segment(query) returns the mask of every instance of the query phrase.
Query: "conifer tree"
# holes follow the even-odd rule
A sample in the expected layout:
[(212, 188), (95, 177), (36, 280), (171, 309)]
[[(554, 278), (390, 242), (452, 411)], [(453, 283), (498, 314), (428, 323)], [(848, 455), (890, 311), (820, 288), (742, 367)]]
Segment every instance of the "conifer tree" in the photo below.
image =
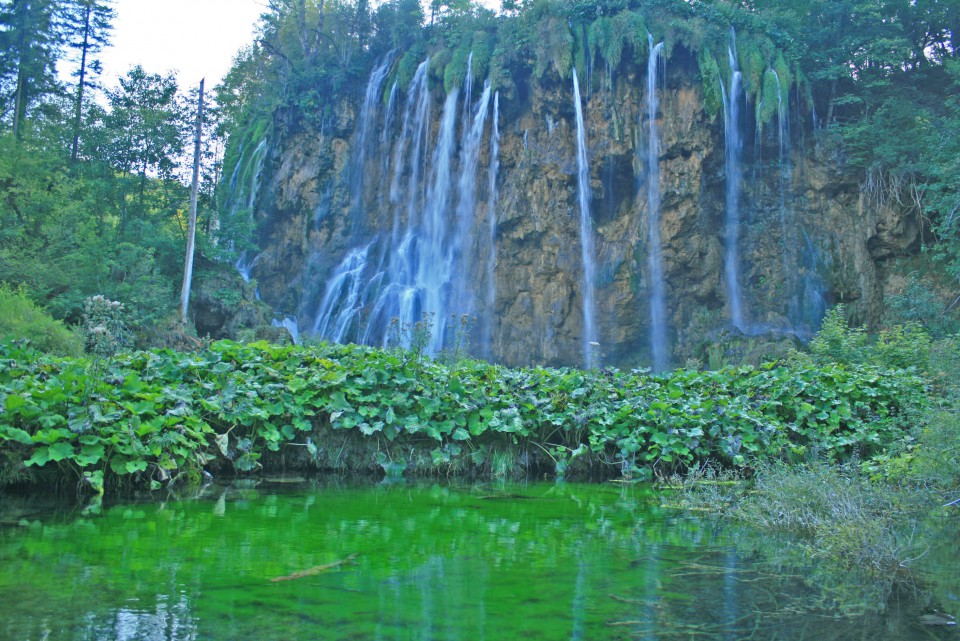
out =
[(64, 10), (68, 46), (75, 51), (78, 67), (74, 74), (77, 79), (74, 102), (74, 111), (72, 127), (71, 162), (77, 161), (84, 103), (88, 88), (96, 88), (95, 79), (101, 70), (100, 62), (95, 57), (109, 42), (115, 12), (112, 6), (112, 0), (66, 0)]
[(28, 109), (41, 98), (58, 90), (59, 86), (56, 76), (56, 63), (63, 40), (56, 18), (58, 3), (53, 0), (0, 0), (0, 85), (5, 116), (9, 114), (12, 130), (16, 138), (21, 138)]

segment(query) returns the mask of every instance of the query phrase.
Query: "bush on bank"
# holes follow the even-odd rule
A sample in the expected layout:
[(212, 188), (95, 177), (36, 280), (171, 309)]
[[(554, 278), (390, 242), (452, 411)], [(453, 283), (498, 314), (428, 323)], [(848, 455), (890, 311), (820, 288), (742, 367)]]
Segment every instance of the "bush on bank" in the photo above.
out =
[(245, 473), (291, 461), (317, 469), (384, 470), (387, 474), (467, 472), (486, 475), (503, 472), (505, 453), (512, 452), (511, 464), (529, 469), (546, 466), (551, 473), (576, 472), (641, 478), (682, 469), (707, 459), (738, 467), (773, 458), (800, 459), (812, 452), (838, 459), (879, 455), (904, 435), (910, 420), (928, 404), (924, 380), (911, 370), (824, 363), (729, 368), (705, 372), (682, 369), (658, 376), (644, 370), (511, 369), (472, 360), (445, 366), (410, 352), (345, 345), (286, 346), (222, 341), (197, 354), (159, 350), (120, 354), (93, 368), (86, 359), (53, 357), (14, 343), (0, 346), (0, 484), (37, 480), (48, 474), (86, 480), (94, 488), (125, 481), (156, 486), (199, 477), (202, 470)]

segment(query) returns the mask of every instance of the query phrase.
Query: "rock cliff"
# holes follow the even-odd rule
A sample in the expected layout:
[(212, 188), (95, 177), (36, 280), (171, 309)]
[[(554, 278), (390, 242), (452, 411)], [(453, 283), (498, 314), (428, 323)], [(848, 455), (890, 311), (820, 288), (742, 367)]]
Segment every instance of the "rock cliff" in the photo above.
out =
[[(413, 272), (448, 269), (452, 275), (435, 287), (445, 302), (441, 310), (428, 309), (428, 294), (411, 295), (403, 312), (408, 320), (426, 312), (472, 316), (469, 350), (507, 364), (579, 365), (583, 363), (583, 269), (578, 200), (576, 123), (571, 82), (546, 73), (541, 80), (519, 68), (486, 109), (467, 218), (463, 211), (466, 131), (475, 122), (482, 78), (473, 83), (469, 110), (463, 111), (465, 89), (460, 92), (445, 193), (441, 166), (445, 95), (440, 86), (425, 90), (428, 111), (422, 138), (402, 137), (416, 116), (414, 94), (393, 89), (389, 75), (365, 110), (362, 96), (343, 100), (333, 114), (312, 125), (279, 129), (271, 143), (256, 209), (261, 250), (252, 271), (264, 299), (280, 314), (297, 318), (301, 333), (315, 331), (331, 339), (380, 343), (390, 340), (383, 293), (403, 254), (404, 231), (433, 206), (445, 217), (444, 235), (464, 234), (464, 241), (448, 245), (446, 264), (413, 264)], [(670, 364), (681, 364), (723, 334), (809, 336), (829, 304), (846, 303), (851, 320), (872, 324), (880, 320), (891, 263), (919, 250), (918, 222), (895, 205), (870, 200), (793, 96), (786, 97), (780, 125), (758, 130), (749, 112), (738, 124), (743, 140), (737, 264), (743, 309), (743, 326), (730, 329), (725, 263), (726, 170), (724, 117), (706, 113), (695, 56), (677, 46), (667, 59), (659, 89), (660, 236)], [(644, 366), (652, 364), (646, 143), (650, 130), (646, 109), (645, 68), (625, 63), (612, 79), (601, 71), (582, 76), (594, 241), (597, 351), (605, 365)], [(500, 133), (494, 205), (489, 181), (495, 117)], [(496, 215), (493, 281), (490, 277), (490, 211)], [(440, 346), (453, 342), (453, 323), (434, 317), (433, 323), (448, 327)], [(413, 234), (411, 243), (442, 242)], [(421, 155), (403, 161), (421, 143)], [(363, 149), (357, 148), (366, 119)]]

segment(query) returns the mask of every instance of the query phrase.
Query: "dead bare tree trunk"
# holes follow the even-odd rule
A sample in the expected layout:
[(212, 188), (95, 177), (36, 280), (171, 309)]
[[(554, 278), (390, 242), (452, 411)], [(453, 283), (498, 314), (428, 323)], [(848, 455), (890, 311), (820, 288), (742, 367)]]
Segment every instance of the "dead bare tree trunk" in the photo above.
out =
[(183, 284), (182, 288), (180, 308), (180, 322), (184, 325), (187, 321), (187, 316), (191, 285), (195, 248), (195, 238), (196, 230), (200, 164), (203, 115), (204, 79), (200, 81), (194, 147), (194, 159), (191, 192), (189, 222)]

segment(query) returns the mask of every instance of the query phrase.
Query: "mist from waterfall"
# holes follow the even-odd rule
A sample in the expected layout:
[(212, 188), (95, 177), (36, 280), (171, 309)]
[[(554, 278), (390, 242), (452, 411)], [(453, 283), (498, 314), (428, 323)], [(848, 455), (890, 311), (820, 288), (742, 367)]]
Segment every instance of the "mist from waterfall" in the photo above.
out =
[(573, 67), (573, 97), (575, 102), (578, 179), (578, 195), (580, 215), (580, 237), (582, 264), (582, 288), (581, 293), (583, 309), (583, 355), (585, 368), (590, 369), (596, 365), (594, 356), (598, 342), (595, 325), (595, 259), (594, 240), (590, 210), (591, 199), (586, 136), (577, 71)]
[(646, 100), (648, 132), (646, 165), (648, 218), (649, 233), (648, 262), (651, 349), (655, 371), (665, 371), (669, 364), (669, 347), (667, 333), (667, 315), (665, 286), (662, 262), (662, 243), (660, 229), (660, 137), (657, 121), (659, 105), (657, 94), (658, 73), (664, 65), (662, 55), (664, 43), (654, 45), (652, 35), (648, 34), (649, 54), (647, 68)]
[(730, 72), (729, 89), (721, 85), (724, 115), (726, 185), (725, 242), (724, 270), (731, 323), (742, 332), (745, 328), (739, 279), (739, 257), (738, 252), (740, 205), (740, 198), (743, 180), (741, 161), (743, 143), (740, 130), (740, 103), (742, 99), (742, 77), (737, 58), (735, 33), (732, 28), (728, 50), (728, 61)]

